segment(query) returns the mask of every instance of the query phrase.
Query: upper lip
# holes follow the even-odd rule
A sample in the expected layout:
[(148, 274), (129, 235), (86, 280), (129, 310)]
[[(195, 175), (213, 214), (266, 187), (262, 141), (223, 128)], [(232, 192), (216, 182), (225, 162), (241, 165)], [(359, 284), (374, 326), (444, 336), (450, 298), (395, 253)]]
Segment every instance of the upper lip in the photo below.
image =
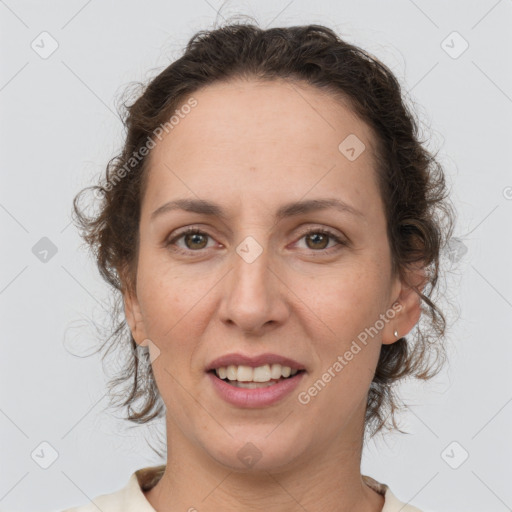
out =
[(271, 353), (266, 353), (255, 356), (250, 356), (238, 353), (230, 353), (215, 359), (206, 367), (206, 371), (210, 371), (222, 367), (226, 367), (230, 365), (243, 365), (253, 367), (262, 366), (266, 364), (279, 364), (290, 367), (292, 369), (305, 370), (304, 365), (290, 358)]

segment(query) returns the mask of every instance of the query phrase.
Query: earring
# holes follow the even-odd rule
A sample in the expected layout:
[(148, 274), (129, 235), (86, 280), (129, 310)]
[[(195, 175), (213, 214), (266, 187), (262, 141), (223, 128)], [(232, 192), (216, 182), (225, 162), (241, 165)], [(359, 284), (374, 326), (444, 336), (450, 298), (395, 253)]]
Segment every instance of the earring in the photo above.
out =
[(398, 332), (396, 329), (394, 332), (394, 336), (397, 337), (398, 337)]

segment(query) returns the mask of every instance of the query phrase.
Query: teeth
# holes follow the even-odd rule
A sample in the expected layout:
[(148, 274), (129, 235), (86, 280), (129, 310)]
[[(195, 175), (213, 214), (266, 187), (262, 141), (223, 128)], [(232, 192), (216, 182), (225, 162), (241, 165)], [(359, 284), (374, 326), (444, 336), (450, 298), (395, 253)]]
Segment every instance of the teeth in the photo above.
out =
[(226, 372), (226, 377), (230, 380), (237, 380), (237, 367), (233, 365), (231, 365), (227, 367)]
[(282, 368), (280, 364), (272, 364), (271, 369), (271, 378), (273, 379), (277, 379), (281, 378), (281, 370)]
[(237, 387), (249, 389), (253, 389), (257, 388), (268, 387), (276, 384), (275, 383), (275, 382), (270, 381), (265, 383), (247, 382), (232, 381), (230, 382), (233, 386)]
[[(252, 379), (248, 379), (248, 380), (252, 380), (254, 382), (267, 382), (271, 380), (271, 372), (270, 365), (266, 365), (262, 366), (252, 369), (253, 374)], [(244, 380), (246, 379), (241, 379)]]
[(227, 379), (231, 381), (263, 383), (295, 375), (298, 371), (287, 366), (283, 366), (279, 364), (266, 365), (255, 367), (256, 368), (244, 365), (230, 365), (226, 367), (220, 367), (215, 370), (218, 377), (222, 379)]
[(254, 373), (252, 367), (241, 365), (237, 367), (237, 379), (234, 380), (236, 380), (244, 382), (249, 381), (253, 381), (253, 375)]

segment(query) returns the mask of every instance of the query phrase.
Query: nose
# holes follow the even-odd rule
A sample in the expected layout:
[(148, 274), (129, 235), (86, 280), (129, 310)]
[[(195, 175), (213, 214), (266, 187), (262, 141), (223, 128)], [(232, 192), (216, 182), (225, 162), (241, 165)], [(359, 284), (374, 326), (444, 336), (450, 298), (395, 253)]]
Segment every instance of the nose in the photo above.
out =
[(286, 298), (288, 290), (278, 272), (269, 263), (268, 252), (264, 250), (254, 261), (246, 259), (235, 252), (233, 256), (233, 266), (224, 281), (223, 295), (219, 309), (219, 314), (222, 321), (232, 327), (236, 326), (243, 332), (257, 335), (264, 333), (283, 324), (289, 315), (289, 309)]

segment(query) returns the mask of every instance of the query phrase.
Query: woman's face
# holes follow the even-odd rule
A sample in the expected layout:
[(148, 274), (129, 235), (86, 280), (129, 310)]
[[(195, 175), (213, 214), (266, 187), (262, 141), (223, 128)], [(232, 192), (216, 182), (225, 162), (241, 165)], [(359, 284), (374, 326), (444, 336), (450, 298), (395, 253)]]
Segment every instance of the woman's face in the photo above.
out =
[[(384, 209), (376, 181), (370, 129), (334, 98), (310, 87), (282, 82), (237, 82), (208, 86), (193, 95), (197, 103), (152, 150), (149, 179), (141, 210), (140, 239), (136, 293), (124, 295), (127, 318), (137, 343), (150, 344), (156, 383), (166, 405), (169, 442), (181, 444), (228, 467), (242, 470), (256, 463), (258, 468), (284, 468), (328, 453), (338, 457), (361, 438), (367, 394), (378, 360), (381, 344), (395, 342), (394, 329), (403, 337), (418, 320), (419, 304), (392, 275)], [(292, 378), (255, 390), (225, 382), (208, 370), (213, 366), (228, 366), (229, 361), (214, 363), (217, 358), (232, 354), (242, 367), (226, 370), (232, 380), (268, 379), (280, 359), (292, 359), (301, 370)], [(347, 207), (303, 208), (289, 206), (296, 202), (338, 200)], [(201, 200), (216, 206), (199, 211), (163, 206), (170, 202), (187, 200), (190, 206)], [(264, 356), (247, 364), (240, 356), (255, 357)], [(201, 233), (183, 235), (185, 228), (193, 228)]]

